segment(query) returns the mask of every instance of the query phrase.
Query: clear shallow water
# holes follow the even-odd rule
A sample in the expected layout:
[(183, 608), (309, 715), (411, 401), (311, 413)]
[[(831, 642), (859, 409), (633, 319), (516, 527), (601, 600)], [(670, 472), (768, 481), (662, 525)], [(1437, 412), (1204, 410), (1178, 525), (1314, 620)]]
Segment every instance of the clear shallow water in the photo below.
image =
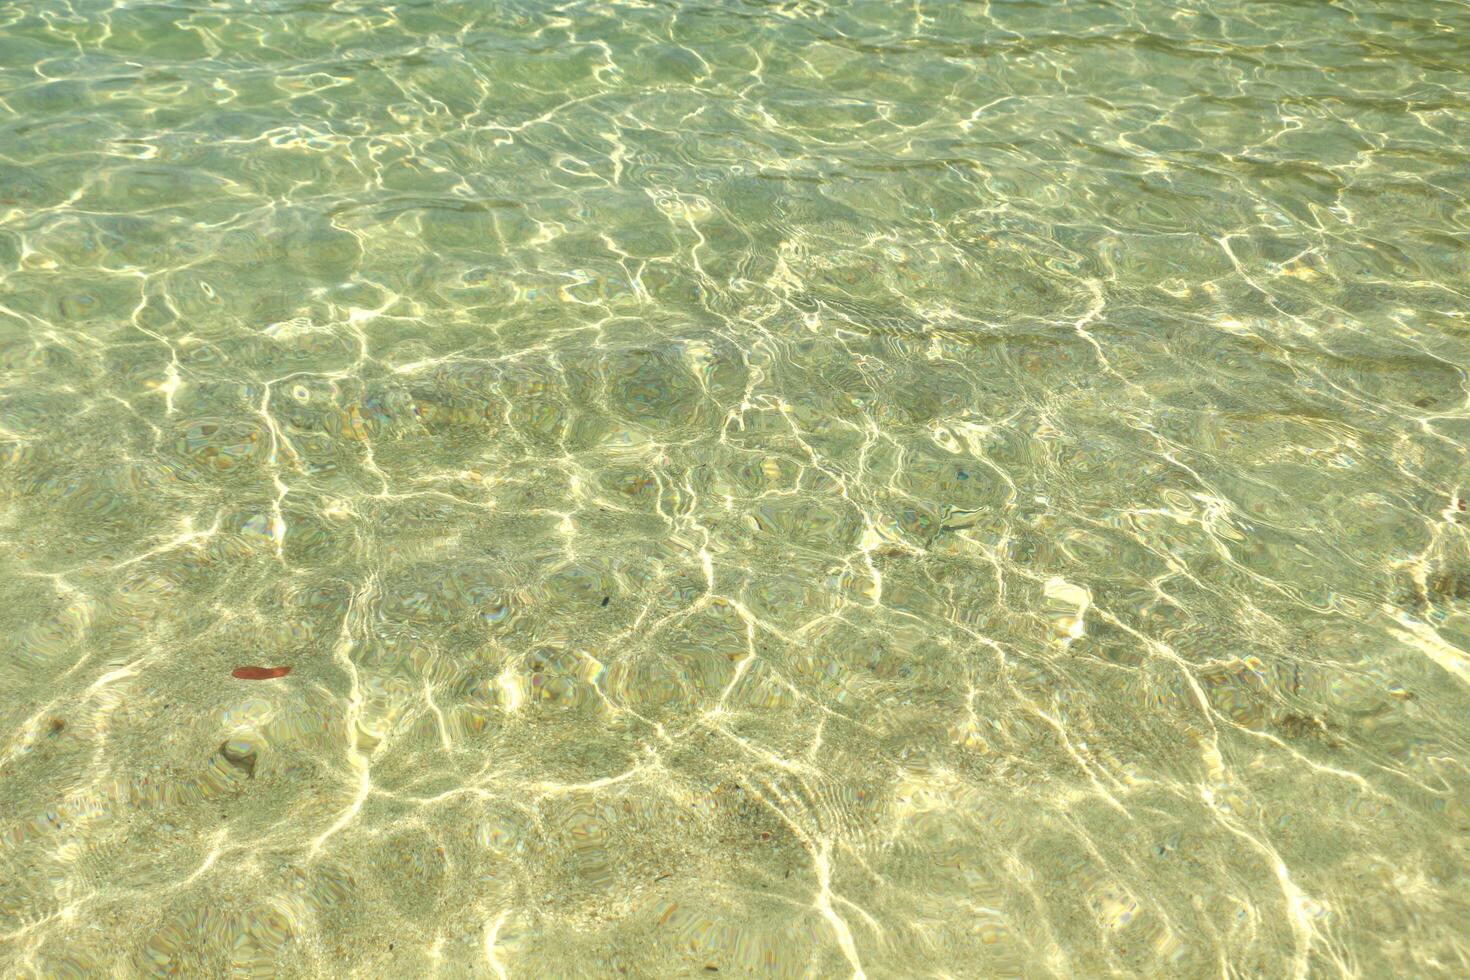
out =
[[(686, 976), (1457, 976), (1470, 970), (1470, 539), (1466, 364), (1470, 362), (1470, 8), (1458, 2), (1225, 3), (108, 3), (5, 0), (0, 12), (0, 948), (7, 975)], [(277, 680), (235, 680), (242, 666), (293, 668)]]

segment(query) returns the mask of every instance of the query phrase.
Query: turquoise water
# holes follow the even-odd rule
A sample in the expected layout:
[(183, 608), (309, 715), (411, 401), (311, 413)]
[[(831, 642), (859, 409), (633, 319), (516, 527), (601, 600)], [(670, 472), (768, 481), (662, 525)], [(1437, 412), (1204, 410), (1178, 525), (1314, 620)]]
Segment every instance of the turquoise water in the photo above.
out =
[[(0, 973), (9, 976), (1449, 977), (1470, 974), (1470, 7), (1462, 2), (788, 2), (460, 3), (0, 0)], [(237, 668), (288, 668), (284, 677), (239, 679)]]

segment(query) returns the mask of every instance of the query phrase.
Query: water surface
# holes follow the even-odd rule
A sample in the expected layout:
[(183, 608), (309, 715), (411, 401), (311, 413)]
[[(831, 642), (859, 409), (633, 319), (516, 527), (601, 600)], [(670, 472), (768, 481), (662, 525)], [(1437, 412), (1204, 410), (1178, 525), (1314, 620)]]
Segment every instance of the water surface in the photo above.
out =
[[(875, 977), (1449, 977), (1470, 974), (1470, 204), (1470, 6), (1451, 0), (1028, 2), (421, 2), (0, 0), (0, 961), (12, 976)], [(275, 679), (237, 679), (240, 668), (292, 668)]]

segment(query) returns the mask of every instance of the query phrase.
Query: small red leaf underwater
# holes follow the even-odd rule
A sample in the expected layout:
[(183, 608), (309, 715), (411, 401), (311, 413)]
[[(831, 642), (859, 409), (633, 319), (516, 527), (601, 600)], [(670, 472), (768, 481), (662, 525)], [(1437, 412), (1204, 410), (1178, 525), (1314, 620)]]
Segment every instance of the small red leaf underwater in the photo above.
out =
[(291, 670), (291, 666), (269, 667), (253, 667), (247, 666), (237, 668), (231, 673), (234, 678), (245, 680), (265, 680), (274, 679), (286, 676)]

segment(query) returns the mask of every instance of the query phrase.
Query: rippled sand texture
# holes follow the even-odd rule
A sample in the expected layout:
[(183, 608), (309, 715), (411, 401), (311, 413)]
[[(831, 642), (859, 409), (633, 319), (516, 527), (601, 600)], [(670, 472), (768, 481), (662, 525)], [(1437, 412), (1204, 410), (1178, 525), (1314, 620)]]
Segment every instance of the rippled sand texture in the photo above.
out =
[[(675, 977), (1465, 976), (1470, 970), (1470, 414), (1465, 366), (1470, 363), (1470, 9), (1464, 2), (484, 3), (1, 1), (0, 20), (0, 952), (6, 976)], [(235, 680), (239, 666), (294, 668), (278, 680)]]

